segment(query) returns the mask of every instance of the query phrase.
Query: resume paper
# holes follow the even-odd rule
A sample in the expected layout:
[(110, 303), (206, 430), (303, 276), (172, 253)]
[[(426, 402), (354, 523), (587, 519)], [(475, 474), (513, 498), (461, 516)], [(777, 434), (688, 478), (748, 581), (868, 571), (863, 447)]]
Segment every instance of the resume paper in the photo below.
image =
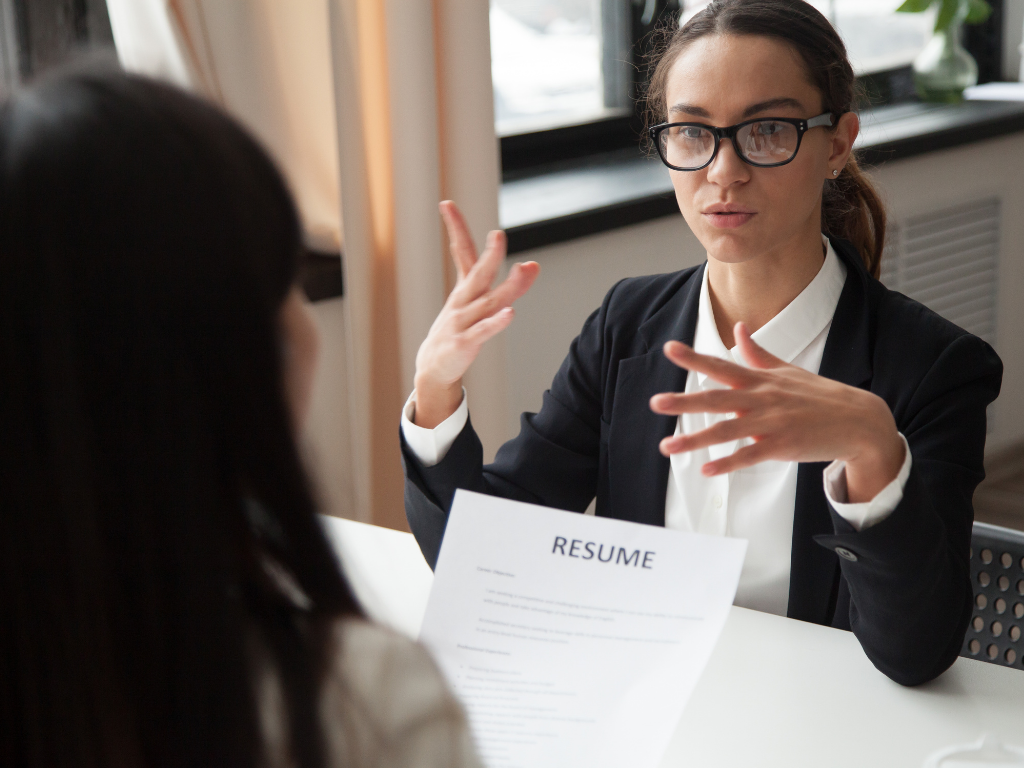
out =
[(481, 756), (488, 768), (656, 767), (724, 625), (736, 592), (747, 541), (703, 535), (549, 509), (460, 490), (456, 494), (443, 541), (420, 637), (429, 648), (467, 710)]

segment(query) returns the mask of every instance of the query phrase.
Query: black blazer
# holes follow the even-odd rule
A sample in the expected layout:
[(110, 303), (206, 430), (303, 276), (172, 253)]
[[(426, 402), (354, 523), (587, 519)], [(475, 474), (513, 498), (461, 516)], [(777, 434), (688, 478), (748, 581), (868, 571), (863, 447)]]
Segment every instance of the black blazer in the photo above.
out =
[[(887, 519), (859, 533), (828, 504), (823, 487), (823, 463), (804, 463), (799, 466), (793, 528), (788, 617), (853, 631), (874, 665), (896, 682), (911, 686), (932, 679), (949, 667), (960, 651), (972, 609), (969, 557), (975, 487), (982, 480), (987, 406), (999, 393), (1003, 364), (989, 345), (870, 277), (855, 249), (844, 241), (832, 241), (848, 272), (823, 353), (819, 375), (872, 391), (887, 402), (912, 451), (912, 469), (900, 504)], [(596, 495), (596, 515), (663, 526), (670, 463), (658, 450), (659, 440), (674, 433), (676, 417), (653, 414), (648, 399), (658, 392), (684, 390), (687, 373), (664, 358), (661, 346), (671, 338), (693, 344), (703, 266), (671, 274), (625, 279), (614, 286), (575, 339), (537, 414), (522, 414), (520, 435), (503, 445), (492, 464), (483, 466), (480, 442), (469, 422), (439, 465), (424, 468), (402, 440), (407, 518), (427, 561), (435, 564), (455, 489), (461, 488), (581, 513)], [(839, 558), (838, 549), (848, 550), (856, 560)]]

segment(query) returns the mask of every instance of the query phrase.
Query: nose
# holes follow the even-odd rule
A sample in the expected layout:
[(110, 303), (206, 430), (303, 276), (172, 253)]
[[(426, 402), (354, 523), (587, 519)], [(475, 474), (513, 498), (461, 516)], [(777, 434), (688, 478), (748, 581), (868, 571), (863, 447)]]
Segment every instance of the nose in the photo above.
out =
[(750, 166), (739, 157), (731, 140), (723, 137), (720, 141), (718, 153), (707, 170), (707, 177), (709, 181), (723, 187), (748, 181), (750, 177)]

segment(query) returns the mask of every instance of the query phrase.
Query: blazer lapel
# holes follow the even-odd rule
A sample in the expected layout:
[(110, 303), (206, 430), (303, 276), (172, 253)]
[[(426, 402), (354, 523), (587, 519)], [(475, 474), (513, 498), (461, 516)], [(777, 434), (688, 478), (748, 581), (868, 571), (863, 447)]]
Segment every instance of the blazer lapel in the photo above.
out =
[(700, 267), (681, 286), (677, 294), (640, 327), (639, 333), (645, 344), (646, 353), (619, 361), (609, 437), (609, 506), (604, 512), (607, 516), (654, 525), (664, 525), (665, 503), (670, 463), (658, 450), (659, 441), (675, 432), (676, 417), (653, 414), (649, 406), (649, 399), (657, 393), (670, 391), (681, 392), (685, 387), (687, 371), (678, 367), (665, 358), (662, 349), (665, 342), (673, 339), (692, 345), (697, 321), (700, 290), (704, 268)]
[[(794, 618), (825, 625), (832, 623), (840, 572), (838, 557), (833, 551), (816, 544), (814, 536), (834, 534), (830, 511), (824, 492), (822, 474), (828, 463), (803, 463), (798, 470), (791, 555), (790, 593), (787, 615)], [(860, 256), (852, 246), (844, 241), (832, 240), (832, 246), (847, 268), (847, 277), (832, 322), (819, 371), (819, 375), (856, 387), (863, 387), (872, 380), (871, 347), (872, 333), (868, 291), (869, 277)]]

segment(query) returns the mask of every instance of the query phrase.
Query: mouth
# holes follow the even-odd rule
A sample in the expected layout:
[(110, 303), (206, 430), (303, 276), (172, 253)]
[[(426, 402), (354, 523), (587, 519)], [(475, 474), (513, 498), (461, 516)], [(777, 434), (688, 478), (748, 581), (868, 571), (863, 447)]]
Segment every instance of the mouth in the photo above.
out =
[(702, 214), (713, 227), (723, 229), (733, 229), (748, 223), (757, 213), (740, 205), (730, 204), (715, 204), (704, 210)]

